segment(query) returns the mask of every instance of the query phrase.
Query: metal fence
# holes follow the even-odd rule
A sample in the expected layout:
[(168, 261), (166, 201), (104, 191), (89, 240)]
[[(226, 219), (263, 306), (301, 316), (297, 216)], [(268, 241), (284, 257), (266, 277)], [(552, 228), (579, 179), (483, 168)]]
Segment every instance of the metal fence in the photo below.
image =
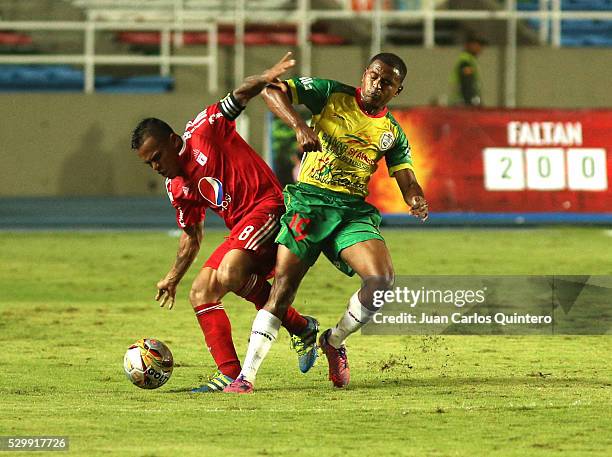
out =
[[(46, 30), (50, 31), (83, 30), (83, 53), (76, 55), (0, 55), (0, 63), (57, 63), (83, 65), (85, 70), (84, 92), (94, 92), (95, 66), (99, 64), (112, 65), (159, 65), (161, 75), (168, 75), (172, 65), (203, 65), (208, 68), (209, 90), (217, 90), (217, 56), (218, 50), (217, 31), (219, 25), (230, 24), (235, 27), (236, 41), (234, 52), (234, 84), (244, 79), (246, 52), (244, 40), (246, 24), (291, 24), (296, 26), (302, 74), (311, 74), (312, 44), (309, 38), (312, 25), (319, 20), (341, 21), (366, 20), (371, 24), (371, 54), (379, 53), (383, 46), (386, 23), (422, 23), (424, 32), (422, 45), (427, 48), (434, 48), (436, 21), (444, 20), (497, 21), (506, 25), (504, 91), (505, 106), (514, 108), (516, 101), (516, 76), (517, 24), (519, 20), (539, 19), (539, 45), (557, 47), (561, 46), (561, 21), (581, 19), (612, 20), (612, 11), (561, 11), (561, 0), (540, 0), (538, 11), (516, 11), (517, 0), (505, 0), (500, 9), (480, 10), (452, 10), (439, 8), (437, 0), (423, 0), (414, 3), (415, 10), (385, 10), (383, 0), (372, 0), (371, 9), (355, 10), (350, 0), (330, 1), (327, 9), (312, 8), (310, 0), (101, 0), (72, 0), (73, 4), (84, 9), (86, 20), (78, 22), (56, 21), (38, 22), (22, 21), (0, 21), (0, 30)], [(161, 32), (160, 52), (158, 56), (102, 55), (96, 52), (96, 32), (103, 30), (152, 30)], [(181, 48), (181, 34), (186, 31), (204, 31), (208, 33), (208, 55), (172, 55), (172, 47)]]

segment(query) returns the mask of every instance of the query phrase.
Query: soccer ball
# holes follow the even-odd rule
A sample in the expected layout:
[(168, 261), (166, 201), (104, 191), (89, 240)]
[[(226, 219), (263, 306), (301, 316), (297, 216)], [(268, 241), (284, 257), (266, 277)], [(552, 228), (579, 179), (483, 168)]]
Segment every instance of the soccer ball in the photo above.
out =
[(173, 368), (173, 357), (171, 352), (167, 345), (160, 341), (155, 339), (144, 338), (137, 341), (129, 347), (124, 357), (124, 370), (127, 377), (134, 385), (144, 389), (154, 389), (160, 387), (166, 383), (172, 374)]

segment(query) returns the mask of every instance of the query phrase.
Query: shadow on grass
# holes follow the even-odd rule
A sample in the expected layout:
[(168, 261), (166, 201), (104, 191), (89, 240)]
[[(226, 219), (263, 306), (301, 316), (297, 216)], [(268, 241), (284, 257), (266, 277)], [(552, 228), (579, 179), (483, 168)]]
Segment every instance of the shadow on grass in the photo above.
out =
[[(195, 385), (194, 386), (184, 387), (186, 388), (165, 389), (160, 393), (169, 394), (186, 393), (191, 394), (191, 390), (199, 386)], [(207, 395), (205, 394), (197, 394), (193, 393), (194, 397), (200, 395)], [(213, 394), (215, 393), (210, 393)]]
[(541, 375), (536, 373), (523, 376), (486, 378), (482, 377), (439, 377), (420, 379), (395, 379), (385, 380), (374, 383), (370, 383), (366, 381), (356, 381), (351, 384), (352, 389), (381, 389), (389, 387), (426, 388), (447, 387), (457, 387), (461, 388), (491, 386), (491, 387), (510, 386), (540, 387), (544, 386), (549, 387), (574, 387), (578, 385), (583, 385), (599, 387), (604, 386), (611, 386), (609, 379), (599, 379), (575, 377), (569, 378), (556, 378), (551, 375)]
[[(477, 388), (481, 389), (486, 388), (496, 389), (500, 387), (553, 388), (595, 387), (600, 388), (612, 387), (612, 382), (606, 378), (597, 379), (576, 377), (566, 378), (556, 378), (552, 375), (547, 373), (533, 373), (522, 376), (510, 377), (450, 377), (446, 376), (426, 378), (403, 378), (379, 380), (373, 382), (366, 379), (352, 381), (348, 388), (344, 389), (333, 388), (326, 380), (320, 378), (322, 385), (314, 385), (310, 382), (306, 385), (274, 386), (256, 387), (256, 393), (262, 393), (299, 392), (308, 394), (312, 393), (352, 391), (352, 392), (399, 388), (412, 389), (438, 389), (445, 390), (440, 394), (452, 394), (458, 392)], [(163, 389), (162, 394), (189, 394), (195, 397), (219, 394), (215, 393), (191, 394), (191, 390), (198, 386), (194, 385), (181, 388)]]
[(495, 378), (473, 377), (439, 377), (422, 379), (392, 379), (373, 382), (365, 380), (352, 381), (346, 389), (335, 389), (330, 384), (323, 387), (313, 386), (267, 386), (261, 389), (257, 389), (257, 392), (264, 392), (268, 391), (275, 392), (294, 391), (298, 389), (303, 392), (319, 392), (327, 387), (332, 392), (367, 390), (372, 390), (396, 388), (453, 388), (459, 390), (488, 387), (494, 388), (503, 387), (522, 387), (574, 388), (578, 386), (601, 387), (612, 387), (612, 384), (609, 379), (598, 379), (574, 377), (570, 378), (555, 378), (549, 375), (545, 377), (536, 374), (517, 377), (503, 377)]

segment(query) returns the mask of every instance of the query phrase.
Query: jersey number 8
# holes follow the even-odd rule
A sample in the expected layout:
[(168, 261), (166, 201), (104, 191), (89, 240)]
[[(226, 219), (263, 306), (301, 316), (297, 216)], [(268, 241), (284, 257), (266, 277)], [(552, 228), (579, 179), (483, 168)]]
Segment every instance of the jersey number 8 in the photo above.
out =
[(238, 239), (242, 241), (246, 240), (250, 235), (254, 229), (254, 225), (250, 225), (244, 228), (244, 229), (239, 236)]

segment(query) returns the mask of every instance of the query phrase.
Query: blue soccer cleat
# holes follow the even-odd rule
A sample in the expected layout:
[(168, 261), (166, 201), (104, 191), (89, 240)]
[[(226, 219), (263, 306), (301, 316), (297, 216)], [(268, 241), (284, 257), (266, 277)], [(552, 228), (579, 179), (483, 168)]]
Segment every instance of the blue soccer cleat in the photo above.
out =
[(298, 363), (300, 371), (304, 373), (308, 372), (315, 364), (318, 356), (317, 345), (317, 338), (319, 327), (319, 323), (315, 318), (308, 316), (303, 316), (308, 322), (305, 329), (301, 335), (292, 335), (290, 341), (290, 347), (298, 353)]
[(235, 380), (230, 377), (224, 374), (217, 370), (211, 377), (208, 382), (204, 384), (197, 388), (192, 389), (190, 393), (208, 393), (221, 392), (227, 386), (231, 384)]

